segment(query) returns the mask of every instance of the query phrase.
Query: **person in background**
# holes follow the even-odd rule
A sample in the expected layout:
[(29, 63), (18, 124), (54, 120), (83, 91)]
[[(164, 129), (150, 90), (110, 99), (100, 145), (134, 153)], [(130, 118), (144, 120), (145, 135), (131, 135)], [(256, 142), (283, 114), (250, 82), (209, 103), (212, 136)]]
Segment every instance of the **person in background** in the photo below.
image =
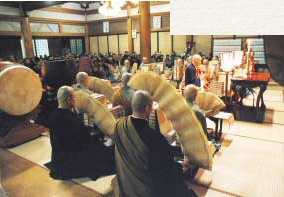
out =
[(192, 57), (192, 62), (187, 65), (185, 72), (185, 86), (191, 84), (193, 84), (199, 87), (201, 86), (200, 81), (200, 73), (201, 57), (201, 56), (197, 54)]
[(125, 61), (124, 59), (124, 66), (122, 66), (121, 71), (122, 76), (124, 73), (131, 73), (131, 69), (130, 62), (127, 58)]
[(190, 56), (191, 54), (192, 49), (193, 47), (192, 42), (188, 42), (186, 43), (185, 56)]
[(9, 61), (15, 64), (17, 63), (17, 61), (15, 57), (13, 56), (15, 55), (11, 55), (9, 59)]
[(97, 64), (93, 67), (92, 76), (103, 79), (105, 78), (103, 66), (99, 63)]
[(121, 65), (125, 63), (125, 60), (129, 60), (130, 56), (128, 51), (125, 51), (122, 57), (121, 58)]
[(125, 116), (131, 115), (132, 114), (131, 103), (133, 95), (135, 91), (130, 87), (127, 85), (129, 81), (131, 78), (131, 74), (129, 73), (124, 73), (122, 76), (122, 80), (121, 78), (122, 84), (123, 86), (115, 92), (114, 96), (113, 97), (113, 101), (112, 99), (113, 106), (119, 106), (117, 105), (123, 106), (125, 112)]
[(115, 157), (117, 170), (118, 194), (120, 196), (167, 197), (171, 197), (175, 196), (180, 197), (190, 197), (197, 196), (193, 190), (188, 190), (187, 187), (183, 181), (183, 174), (181, 165), (174, 161), (173, 149), (162, 134), (150, 128), (148, 122), (149, 116), (152, 110), (153, 101), (150, 94), (146, 91), (142, 90), (137, 90), (133, 96), (131, 104), (133, 112), (132, 115), (118, 121), (116, 125), (114, 133), (115, 149)]
[(164, 60), (166, 64), (166, 65), (168, 68), (172, 68), (170, 57), (167, 53), (165, 60)]
[(189, 56), (187, 59), (184, 70), (183, 77), (180, 83), (179, 88), (181, 91), (182, 89), (183, 88), (187, 85), (185, 85), (185, 80), (186, 70), (188, 65), (192, 64), (192, 56)]
[(209, 64), (209, 60), (206, 58), (202, 60), (202, 63), (200, 67), (200, 72), (201, 86), (199, 87), (206, 89), (204, 90), (208, 90), (210, 85), (211, 80), (210, 79), (209, 73), (210, 71)]
[(220, 66), (220, 64), (218, 56), (214, 56), (210, 62), (209, 61), (209, 65), (211, 69), (212, 72), (213, 70), (213, 76), (212, 76), (214, 80), (218, 80), (219, 76)]
[(171, 62), (171, 68), (174, 66), (176, 58), (176, 53), (173, 51), (171, 54), (170, 58)]
[(145, 63), (146, 65), (148, 60), (147, 57), (143, 57), (142, 59), (142, 63), (139, 65), (139, 69), (140, 71), (142, 67)]
[(24, 65), (29, 68), (33, 70), (34, 69), (34, 65), (31, 60), (30, 58), (25, 58), (23, 62)]
[(92, 73), (92, 70), (94, 66), (92, 61), (90, 57), (87, 55), (86, 54), (82, 55), (79, 59), (79, 72), (85, 72), (89, 75), (93, 74)]
[(110, 67), (110, 75), (109, 80), (113, 83), (115, 83), (120, 82), (121, 78), (121, 74), (119, 70), (118, 65), (114, 63), (115, 64), (111, 64)]

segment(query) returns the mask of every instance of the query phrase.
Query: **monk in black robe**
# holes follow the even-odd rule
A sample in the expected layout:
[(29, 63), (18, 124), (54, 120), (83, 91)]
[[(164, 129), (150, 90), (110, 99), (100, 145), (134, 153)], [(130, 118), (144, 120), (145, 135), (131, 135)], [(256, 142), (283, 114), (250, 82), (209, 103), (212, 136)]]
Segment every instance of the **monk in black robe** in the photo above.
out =
[(101, 141), (91, 137), (87, 129), (72, 111), (75, 103), (73, 89), (67, 86), (63, 86), (58, 91), (57, 97), (59, 105), (58, 107), (51, 116), (48, 123), (50, 130), (50, 134), (52, 150), (51, 167), (51, 177), (58, 179), (67, 179), (85, 177), (90, 177), (94, 179), (102, 175), (106, 175), (115, 173), (114, 169), (115, 169), (113, 148), (107, 148)]

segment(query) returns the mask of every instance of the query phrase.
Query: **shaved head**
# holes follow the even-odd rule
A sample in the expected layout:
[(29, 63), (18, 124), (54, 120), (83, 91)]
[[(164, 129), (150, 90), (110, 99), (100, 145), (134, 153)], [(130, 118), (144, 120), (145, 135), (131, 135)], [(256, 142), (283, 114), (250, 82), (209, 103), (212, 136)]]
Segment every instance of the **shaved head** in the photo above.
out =
[(70, 102), (70, 98), (73, 97), (74, 99), (74, 91), (72, 87), (67, 86), (64, 86), (60, 87), (57, 93), (57, 98), (59, 107), (64, 108), (72, 108), (74, 105), (74, 103)]
[(192, 84), (188, 85), (185, 88), (184, 95), (186, 100), (191, 103), (194, 102), (197, 96), (198, 91), (200, 88)]
[(126, 59), (124, 62), (124, 66), (129, 67), (130, 67), (130, 61)]
[(123, 86), (127, 86), (127, 84), (131, 78), (132, 75), (129, 73), (124, 73), (122, 76), (121, 80), (123, 85)]
[(153, 101), (151, 96), (150, 93), (144, 90), (139, 90), (135, 92), (133, 96), (131, 106), (134, 114), (137, 113), (143, 113), (143, 114), (147, 113), (146, 108), (148, 107), (146, 106), (152, 105)]
[(85, 87), (87, 86), (88, 78), (88, 74), (85, 72), (80, 72), (78, 73), (77, 73), (76, 77), (77, 83)]

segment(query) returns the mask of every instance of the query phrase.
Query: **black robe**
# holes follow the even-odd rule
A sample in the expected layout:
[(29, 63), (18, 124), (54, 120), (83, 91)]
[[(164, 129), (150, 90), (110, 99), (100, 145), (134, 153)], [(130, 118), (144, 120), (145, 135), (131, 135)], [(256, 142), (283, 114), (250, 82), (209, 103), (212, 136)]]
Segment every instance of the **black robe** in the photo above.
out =
[(69, 179), (89, 176), (93, 178), (101, 175), (114, 173), (114, 157), (113, 148), (108, 148), (103, 145), (103, 143), (95, 139), (92, 139), (87, 129), (74, 113), (67, 109), (56, 109), (51, 116), (48, 122), (48, 125), (50, 129), (50, 137), (52, 149), (51, 168), (51, 176), (60, 179)]

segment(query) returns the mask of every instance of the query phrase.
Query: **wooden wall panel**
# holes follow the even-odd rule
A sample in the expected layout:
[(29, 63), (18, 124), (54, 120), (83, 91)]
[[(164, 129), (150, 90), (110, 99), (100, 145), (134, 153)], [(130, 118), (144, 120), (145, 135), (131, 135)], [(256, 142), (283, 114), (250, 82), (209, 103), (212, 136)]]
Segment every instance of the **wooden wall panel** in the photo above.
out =
[(127, 32), (127, 21), (124, 21), (120, 22), (116, 22), (110, 23), (110, 32)]
[(213, 38), (234, 38), (234, 35), (213, 35)]
[(140, 53), (140, 33), (137, 33), (137, 36), (135, 40), (134, 38), (134, 52), (138, 53), (139, 55)]
[(56, 37), (54, 38), (48, 38), (49, 54), (49, 55), (53, 56), (60, 55), (61, 53), (62, 48), (62, 44), (60, 43), (62, 43), (60, 38), (56, 38)]
[(93, 36), (95, 37), (90, 37), (90, 50), (91, 54), (95, 54), (94, 53), (98, 54), (98, 40), (97, 36)]
[(134, 28), (137, 32), (140, 31), (140, 21), (139, 20), (135, 20), (134, 18), (133, 23), (133, 30)]
[(209, 53), (211, 53), (212, 37), (211, 35), (195, 35), (194, 38), (194, 42), (196, 42), (196, 43), (195, 47), (194, 47), (192, 52), (195, 53), (202, 52), (202, 54), (209, 55)]
[(21, 44), (20, 39), (21, 41), (21, 37), (6, 37), (2, 36), (4, 37), (0, 37), (0, 58), (2, 58), (6, 60), (10, 58), (10, 56), (14, 56), (15, 58), (20, 59), (22, 57)]
[(103, 25), (100, 23), (96, 24), (91, 24), (90, 27), (90, 33), (93, 34), (103, 34)]
[(173, 50), (178, 54), (183, 54), (185, 52), (186, 44), (186, 36), (184, 35), (174, 35), (173, 38)]
[(155, 53), (156, 52), (158, 52), (157, 45), (157, 32), (152, 32), (151, 35), (151, 55)]
[(128, 35), (126, 34), (123, 34), (119, 35), (119, 50), (122, 55), (124, 52), (124, 51), (128, 51)]
[(99, 52), (103, 54), (104, 55), (108, 53), (108, 49), (107, 36), (99, 36)]
[(109, 51), (113, 53), (116, 53), (117, 55), (118, 51), (118, 36), (116, 35), (110, 35), (109, 38)]
[(162, 27), (169, 27), (170, 25), (170, 16), (162, 16)]
[(166, 55), (167, 54), (171, 54), (172, 50), (172, 42), (170, 32), (159, 32), (159, 50), (162, 54)]

